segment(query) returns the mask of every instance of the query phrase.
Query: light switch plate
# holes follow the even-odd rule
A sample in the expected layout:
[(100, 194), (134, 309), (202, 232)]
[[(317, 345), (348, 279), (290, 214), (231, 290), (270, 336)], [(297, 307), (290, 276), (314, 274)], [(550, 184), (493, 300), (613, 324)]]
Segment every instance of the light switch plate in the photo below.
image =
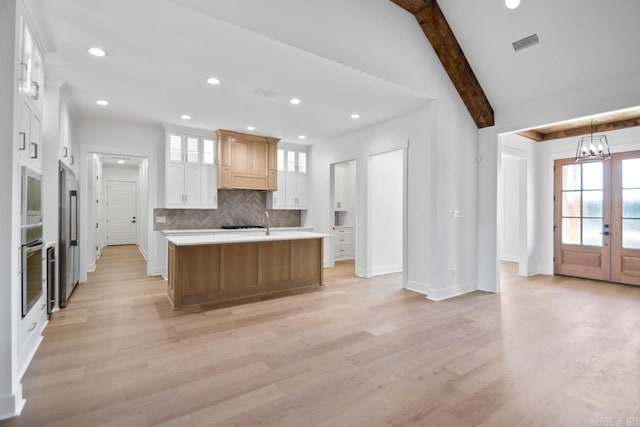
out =
[(156, 223), (166, 223), (166, 217), (164, 216), (157, 216), (156, 219)]

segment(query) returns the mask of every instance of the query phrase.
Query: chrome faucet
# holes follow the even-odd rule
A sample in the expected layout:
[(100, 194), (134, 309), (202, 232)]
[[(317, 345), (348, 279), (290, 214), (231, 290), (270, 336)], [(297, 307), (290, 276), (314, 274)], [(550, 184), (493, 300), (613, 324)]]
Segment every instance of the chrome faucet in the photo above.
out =
[(266, 235), (270, 235), (270, 219), (268, 211), (265, 211), (262, 215), (260, 220), (261, 222), (265, 227), (265, 231)]

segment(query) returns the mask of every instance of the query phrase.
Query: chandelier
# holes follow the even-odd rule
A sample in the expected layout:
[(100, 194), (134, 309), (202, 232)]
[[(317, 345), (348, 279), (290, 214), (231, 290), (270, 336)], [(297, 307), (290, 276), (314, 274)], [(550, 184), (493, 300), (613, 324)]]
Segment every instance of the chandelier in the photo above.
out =
[(578, 143), (575, 160), (575, 162), (580, 163), (603, 161), (611, 158), (611, 154), (606, 135), (594, 135), (593, 132), (594, 128), (593, 124), (593, 120), (591, 120), (591, 135), (581, 137)]

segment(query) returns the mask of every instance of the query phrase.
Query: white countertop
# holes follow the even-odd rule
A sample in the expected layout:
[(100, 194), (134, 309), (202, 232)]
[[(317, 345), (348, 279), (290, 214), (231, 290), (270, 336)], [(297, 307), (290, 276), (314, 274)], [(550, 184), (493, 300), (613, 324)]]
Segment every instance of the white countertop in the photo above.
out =
[(272, 241), (309, 239), (328, 238), (334, 235), (327, 234), (303, 231), (290, 231), (272, 230), (270, 235), (267, 236), (264, 231), (258, 230), (252, 230), (252, 233), (214, 233), (195, 235), (197, 234), (185, 235), (167, 236), (168, 241), (178, 246), (237, 243)]
[[(220, 228), (216, 229), (181, 229), (161, 230), (161, 233), (168, 237), (172, 235), (204, 234), (221, 233), (251, 233), (262, 232), (262, 229), (223, 229)], [(314, 227), (272, 227), (271, 232), (292, 231), (312, 231)]]

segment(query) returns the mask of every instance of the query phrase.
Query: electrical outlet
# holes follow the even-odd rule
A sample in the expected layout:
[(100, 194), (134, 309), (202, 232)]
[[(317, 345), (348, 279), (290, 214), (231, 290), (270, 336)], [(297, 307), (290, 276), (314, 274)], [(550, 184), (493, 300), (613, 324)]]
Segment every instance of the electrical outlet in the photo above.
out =
[(166, 223), (166, 217), (164, 216), (157, 216), (156, 219), (156, 223)]
[(461, 214), (460, 210), (455, 209), (454, 211), (453, 209), (453, 218), (458, 218), (462, 215)]

